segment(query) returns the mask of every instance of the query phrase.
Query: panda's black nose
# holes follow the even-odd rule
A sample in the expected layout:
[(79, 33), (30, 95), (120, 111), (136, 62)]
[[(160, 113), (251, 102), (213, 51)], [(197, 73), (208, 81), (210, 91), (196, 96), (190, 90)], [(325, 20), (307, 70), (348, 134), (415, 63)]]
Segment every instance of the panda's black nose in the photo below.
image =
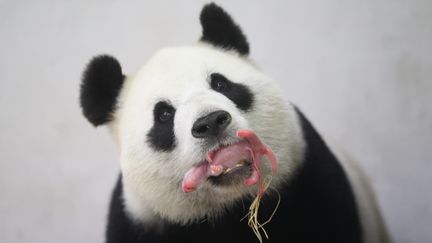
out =
[(220, 110), (221, 111), (216, 111), (204, 116), (197, 119), (193, 125), (192, 129), (192, 133), (193, 137), (198, 138), (202, 138), (215, 137), (224, 131), (231, 121), (231, 116), (228, 112)]

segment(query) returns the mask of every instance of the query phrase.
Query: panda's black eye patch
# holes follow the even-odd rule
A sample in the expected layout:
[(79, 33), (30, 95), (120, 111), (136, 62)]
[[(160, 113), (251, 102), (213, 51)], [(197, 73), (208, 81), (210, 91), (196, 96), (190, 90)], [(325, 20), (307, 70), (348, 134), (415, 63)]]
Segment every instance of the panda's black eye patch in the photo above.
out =
[(254, 98), (252, 93), (248, 87), (242, 84), (232, 82), (226, 78), (226, 77), (219, 73), (212, 73), (210, 76), (210, 87), (214, 90), (224, 95), (232, 101), (240, 109), (247, 111), (251, 109)]
[(152, 128), (147, 135), (148, 141), (154, 149), (161, 151), (171, 151), (175, 147), (174, 124), (175, 108), (165, 101), (161, 101), (156, 103), (154, 107), (153, 113), (154, 119), (154, 123)]

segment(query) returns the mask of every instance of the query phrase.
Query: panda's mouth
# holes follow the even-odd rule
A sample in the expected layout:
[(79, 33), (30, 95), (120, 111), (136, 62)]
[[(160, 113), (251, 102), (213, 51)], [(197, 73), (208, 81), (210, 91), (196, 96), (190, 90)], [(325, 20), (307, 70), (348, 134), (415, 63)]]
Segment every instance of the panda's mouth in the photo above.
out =
[(243, 159), (240, 161), (232, 167), (228, 167), (223, 169), (221, 173), (217, 175), (213, 175), (209, 176), (207, 180), (213, 184), (213, 185), (220, 186), (228, 186), (238, 184), (242, 181), (251, 176), (253, 170), (252, 168), (252, 164), (249, 160)]
[(253, 132), (249, 130), (239, 130), (236, 134), (241, 140), (237, 143), (221, 147), (217, 149), (208, 152), (205, 160), (192, 168), (186, 173), (183, 179), (182, 186), (183, 191), (188, 193), (196, 190), (204, 181), (208, 180), (214, 184), (219, 185), (229, 185), (241, 183), (242, 180), (245, 186), (255, 185), (260, 180), (261, 174), (260, 169), (261, 157), (266, 155), (271, 163), (272, 172), (276, 172), (277, 168), (277, 161), (275, 156), (271, 149), (261, 142), (257, 135)]
[(244, 159), (240, 161), (232, 167), (230, 168), (226, 168), (222, 171), (221, 175), (225, 175), (233, 172), (234, 171), (241, 169), (241, 167), (250, 166), (251, 164), (250, 162), (245, 159)]

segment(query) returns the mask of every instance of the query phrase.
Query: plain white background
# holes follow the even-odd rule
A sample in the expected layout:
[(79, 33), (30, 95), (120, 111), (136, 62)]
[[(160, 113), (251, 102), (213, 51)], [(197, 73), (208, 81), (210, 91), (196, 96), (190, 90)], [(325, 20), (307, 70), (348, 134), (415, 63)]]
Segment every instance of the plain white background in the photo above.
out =
[[(12, 1), (0, 0), (0, 242), (102, 242), (110, 192), (118, 172), (118, 154), (107, 129), (91, 127), (82, 116), (78, 103), (80, 75), (87, 61), (96, 54), (109, 53), (120, 59), (125, 72), (133, 74), (155, 50), (163, 46), (193, 44), (201, 34), (198, 17), (204, 1)], [(431, 137), (432, 111), (432, 2), (380, 0), (346, 1), (338, 0), (316, 1), (245, 1), (218, 1), (243, 28), (251, 44), (251, 56), (265, 72), (279, 82), (287, 97), (299, 106), (320, 131), (341, 144), (359, 160), (369, 176), (393, 238), (397, 243), (432, 242)]]

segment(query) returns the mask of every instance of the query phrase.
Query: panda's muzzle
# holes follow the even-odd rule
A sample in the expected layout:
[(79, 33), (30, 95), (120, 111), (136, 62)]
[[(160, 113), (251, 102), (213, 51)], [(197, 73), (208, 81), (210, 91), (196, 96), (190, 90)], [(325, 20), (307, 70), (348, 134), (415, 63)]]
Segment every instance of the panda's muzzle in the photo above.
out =
[(192, 129), (192, 136), (196, 138), (207, 138), (216, 137), (220, 135), (227, 127), (231, 122), (232, 119), (230, 114), (228, 112), (221, 110), (212, 112), (211, 113), (197, 119), (194, 123)]

